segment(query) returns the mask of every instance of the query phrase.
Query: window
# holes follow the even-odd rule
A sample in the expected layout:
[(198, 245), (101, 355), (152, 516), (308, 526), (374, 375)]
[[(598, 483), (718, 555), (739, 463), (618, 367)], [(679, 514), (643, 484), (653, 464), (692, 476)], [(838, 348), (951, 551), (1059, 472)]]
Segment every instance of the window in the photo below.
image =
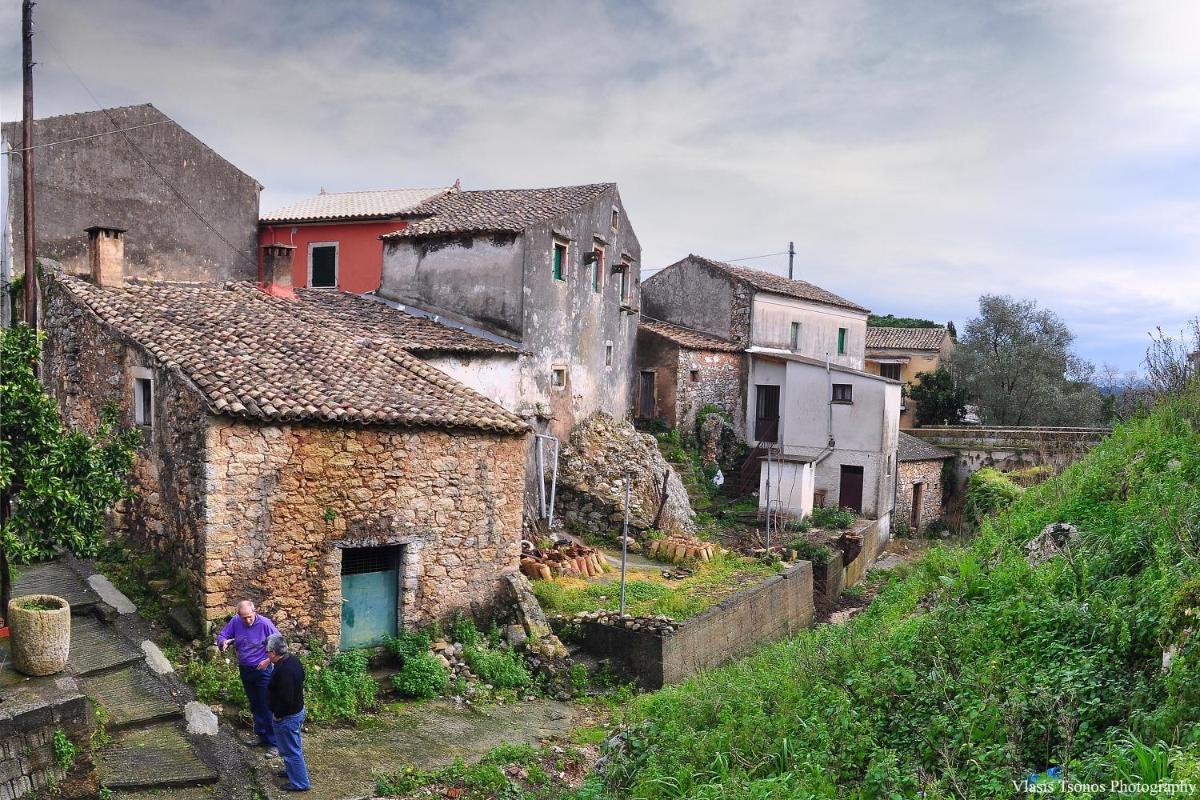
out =
[(893, 364), (885, 363), (880, 365), (880, 375), (885, 378), (899, 381), (901, 373), (901, 364)]
[(700, 369), (691, 369), (689, 373), (691, 382), (695, 383), (699, 382), (700, 376)]
[(133, 385), (133, 401), (134, 421), (137, 426), (149, 428), (153, 426), (153, 380), (151, 370), (135, 366)]
[(629, 300), (632, 265), (628, 260), (623, 260), (621, 265), (620, 276), (620, 299), (623, 304), (628, 304)]
[(655, 416), (656, 394), (656, 379), (654, 371), (641, 371), (639, 375), (638, 410), (638, 416), (642, 419), (650, 419)]
[(799, 349), (800, 322), (792, 322), (790, 329), (790, 347), (793, 351)]
[(832, 385), (832, 402), (837, 403), (852, 403), (852, 384), (840, 384), (836, 383)]
[(607, 342), (605, 346), (605, 367), (611, 367), (613, 363), (613, 355), (614, 347), (611, 342)]
[(604, 247), (600, 245), (595, 245), (593, 252), (592, 275), (592, 287), (594, 292), (599, 293), (602, 288), (602, 281), (604, 258)]
[(551, 374), (551, 387), (555, 389), (562, 389), (566, 387), (567, 377), (567, 371), (566, 367), (553, 367)]
[(839, 328), (838, 333), (838, 348), (837, 350), (838, 354), (845, 354), (846, 350), (846, 344), (847, 328)]
[(617, 208), (613, 208), (611, 218), (611, 227), (614, 231), (619, 229), (620, 219), (620, 213)]
[(553, 245), (552, 264), (553, 262), (553, 276), (555, 280), (564, 281), (566, 277), (569, 247), (566, 242), (556, 240)]
[(308, 286), (312, 288), (337, 288), (338, 268), (338, 244), (334, 242), (326, 242), (322, 243), (310, 243), (309, 248), (309, 273)]

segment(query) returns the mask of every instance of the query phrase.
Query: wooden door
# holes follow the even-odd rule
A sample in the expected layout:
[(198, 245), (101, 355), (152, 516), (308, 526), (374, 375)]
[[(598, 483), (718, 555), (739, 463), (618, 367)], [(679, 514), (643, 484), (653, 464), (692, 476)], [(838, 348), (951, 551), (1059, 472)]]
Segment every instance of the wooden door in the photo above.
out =
[(756, 385), (756, 416), (754, 437), (757, 442), (777, 442), (779, 438), (779, 421), (780, 389), (779, 385)]
[(381, 547), (347, 548), (342, 551), (342, 574), (341, 578), (342, 602), (340, 649), (345, 650), (381, 644), (397, 632), (401, 553), (401, 546)]
[(651, 419), (655, 417), (655, 373), (651, 371), (642, 371), (640, 375), (638, 416), (642, 419)]

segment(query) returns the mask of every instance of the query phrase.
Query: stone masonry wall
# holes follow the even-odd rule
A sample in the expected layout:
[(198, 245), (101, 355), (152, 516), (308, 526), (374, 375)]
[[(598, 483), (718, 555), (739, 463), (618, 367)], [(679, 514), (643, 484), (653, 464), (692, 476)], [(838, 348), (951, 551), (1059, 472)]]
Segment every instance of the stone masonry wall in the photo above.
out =
[[(697, 413), (706, 404), (712, 403), (728, 413), (735, 425), (746, 417), (742, 410), (745, 396), (745, 355), (738, 353), (691, 350), (680, 347), (678, 351), (678, 362), (676, 392), (676, 413), (681, 434), (689, 439), (695, 436), (694, 428)], [(692, 371), (696, 371), (696, 380), (692, 378)]]
[(919, 523), (922, 527), (943, 515), (942, 460), (926, 460), (899, 462), (898, 469), (895, 523), (902, 526), (909, 524), (911, 519), (914, 484), (919, 481), (923, 484)]
[[(110, 528), (130, 535), (141, 544), (156, 551), (188, 578), (194, 597), (198, 601), (202, 571), (204, 500), (204, 426), (207, 413), (202, 397), (182, 375), (170, 370), (153, 368), (153, 425), (142, 429), (143, 440), (131, 477), (136, 499), (121, 503), (110, 517)], [(56, 399), (66, 425), (94, 431), (106, 401), (116, 403), (123, 426), (134, 427), (133, 400), (133, 372), (136, 367), (149, 367), (153, 362), (141, 348), (121, 337), (71, 297), (51, 279), (43, 280), (42, 326), (47, 336), (43, 352), (42, 380)]]
[[(57, 764), (53, 742), (55, 729), (60, 728), (74, 744), (85, 746), (90, 734), (87, 699), (72, 677), (35, 679), (15, 689), (14, 696), (7, 696), (0, 701), (0, 800), (14, 800), (37, 792), (37, 796), (43, 796), (40, 790), (64, 778), (65, 772)], [(30, 692), (29, 685), (39, 687)]]
[(207, 620), (223, 619), (231, 613), (231, 605), (243, 596), (254, 600), (282, 629), (313, 634), (333, 647), (339, 640), (341, 605), (341, 547), (403, 545), (401, 626), (422, 626), (461, 609), (478, 612), (495, 603), (504, 575), (518, 569), (526, 438), (474, 432), (403, 428), (357, 428), (321, 425), (271, 426), (214, 418), (208, 429), (207, 559), (203, 606)]

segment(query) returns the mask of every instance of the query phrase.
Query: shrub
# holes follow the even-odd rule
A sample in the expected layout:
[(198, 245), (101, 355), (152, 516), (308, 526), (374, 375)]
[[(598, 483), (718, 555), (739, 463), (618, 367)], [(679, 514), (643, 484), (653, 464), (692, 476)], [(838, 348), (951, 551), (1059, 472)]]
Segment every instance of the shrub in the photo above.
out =
[(813, 543), (803, 538), (798, 538), (788, 545), (789, 549), (795, 550), (799, 559), (809, 561), (818, 566), (822, 566), (830, 562), (833, 558), (833, 550), (826, 545)]
[(353, 721), (362, 713), (376, 707), (379, 684), (369, 675), (367, 654), (363, 649), (336, 653), (326, 664), (319, 656), (311, 656), (306, 660), (305, 703), (309, 718), (316, 722), (335, 720)]
[(392, 677), (392, 687), (403, 696), (420, 699), (425, 699), (444, 694), (449, 687), (449, 673), (445, 666), (434, 656), (426, 652), (405, 658), (403, 668)]
[(430, 639), (428, 635), (416, 632), (402, 631), (394, 637), (390, 637), (385, 643), (385, 647), (397, 663), (403, 664), (406, 660), (427, 653), (430, 647)]
[(207, 704), (220, 703), (248, 709), (248, 701), (240, 679), (239, 670), (235, 659), (219, 658), (211, 662), (194, 659), (183, 664), (180, 673), (183, 680), (193, 686), (199, 701)]
[(977, 525), (988, 515), (996, 513), (1006, 508), (1022, 496), (1023, 489), (998, 470), (986, 466), (972, 474), (967, 485), (965, 505), (965, 516), (973, 525)]
[(64, 771), (69, 771), (74, 765), (80, 750), (67, 736), (61, 727), (56, 727), (53, 736), (53, 747), (57, 766)]
[(450, 627), (450, 632), (453, 642), (463, 644), (465, 648), (475, 647), (479, 640), (479, 632), (473, 621), (465, 617), (462, 611), (458, 610), (455, 614), (453, 621)]
[(829, 507), (814, 509), (811, 518), (812, 525), (819, 528), (828, 529), (846, 529), (853, 526), (855, 519), (855, 513), (849, 508), (835, 508)]
[(479, 647), (466, 649), (465, 654), (466, 660), (471, 669), (483, 682), (502, 689), (513, 689), (527, 686), (530, 682), (530, 676), (519, 653), (513, 650), (496, 650), (488, 648)]

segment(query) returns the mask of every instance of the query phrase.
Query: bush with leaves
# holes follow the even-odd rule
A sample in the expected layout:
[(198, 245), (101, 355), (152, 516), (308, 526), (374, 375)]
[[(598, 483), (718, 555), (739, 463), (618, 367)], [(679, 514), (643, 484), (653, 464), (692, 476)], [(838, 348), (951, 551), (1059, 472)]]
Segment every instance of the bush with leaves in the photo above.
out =
[(985, 467), (972, 474), (967, 485), (965, 505), (965, 517), (972, 524), (977, 525), (987, 516), (998, 512), (1006, 508), (1022, 496), (1023, 489), (1002, 472), (990, 467)]
[(392, 676), (392, 685), (395, 690), (405, 697), (420, 699), (431, 698), (445, 693), (449, 687), (449, 671), (435, 656), (427, 652), (405, 656), (403, 667), (399, 672)]
[(847, 529), (853, 526), (855, 519), (855, 515), (852, 509), (827, 507), (814, 509), (810, 517), (813, 527), (828, 529)]
[(111, 404), (104, 406), (95, 434), (65, 427), (54, 402), (38, 380), (35, 369), (39, 355), (39, 336), (24, 324), (0, 331), (0, 608), (6, 608), (11, 591), (8, 560), (23, 562), (52, 557), (61, 549), (85, 557), (94, 555), (104, 532), (106, 513), (115, 502), (133, 496), (126, 481), (141, 434), (120, 428), (118, 410)]
[(351, 721), (376, 706), (379, 686), (368, 670), (369, 664), (366, 650), (354, 650), (336, 653), (328, 662), (319, 653), (305, 658), (305, 704), (309, 718), (315, 722), (338, 720)]
[(529, 685), (531, 678), (520, 654), (514, 650), (506, 650), (483, 647), (472, 647), (465, 651), (465, 658), (472, 671), (485, 683), (501, 689), (514, 689)]

